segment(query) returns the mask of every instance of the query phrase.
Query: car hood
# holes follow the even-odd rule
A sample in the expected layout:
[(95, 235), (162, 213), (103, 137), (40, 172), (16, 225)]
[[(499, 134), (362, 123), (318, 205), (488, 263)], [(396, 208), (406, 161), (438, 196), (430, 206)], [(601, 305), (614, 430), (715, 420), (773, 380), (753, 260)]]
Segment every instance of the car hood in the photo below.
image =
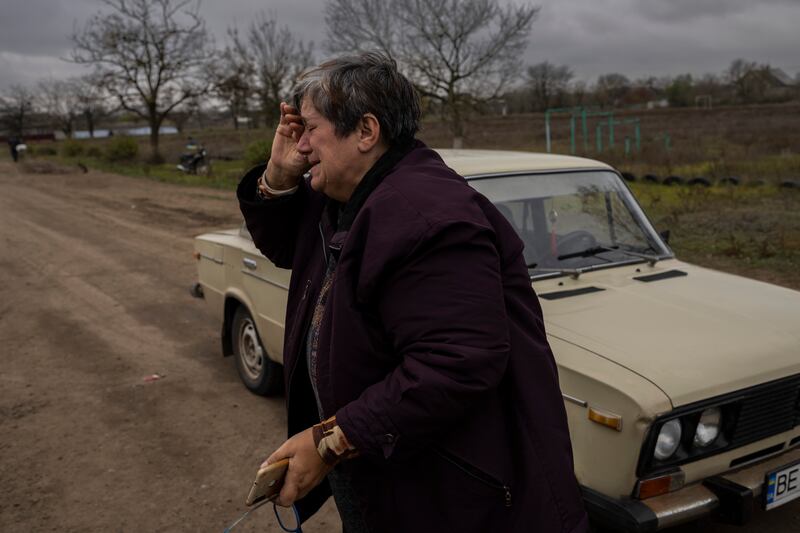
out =
[[(549, 335), (579, 346), (629, 369), (650, 381), (665, 392), (675, 407), (800, 372), (800, 292), (687, 264), (669, 259), (652, 267), (644, 265), (625, 266), (581, 275), (579, 279), (565, 278), (535, 282), (534, 287), (540, 297)], [(653, 281), (640, 281), (635, 277), (662, 274)]]

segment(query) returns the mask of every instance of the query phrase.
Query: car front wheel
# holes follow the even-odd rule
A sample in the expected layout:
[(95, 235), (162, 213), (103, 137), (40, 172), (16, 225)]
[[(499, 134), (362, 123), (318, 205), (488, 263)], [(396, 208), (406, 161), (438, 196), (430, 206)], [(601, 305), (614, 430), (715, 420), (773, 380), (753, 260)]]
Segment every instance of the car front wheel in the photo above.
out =
[(282, 390), (282, 366), (269, 359), (261, 342), (252, 317), (244, 306), (240, 306), (236, 311), (232, 323), (233, 352), (238, 372), (242, 381), (248, 389), (257, 394), (267, 396), (279, 394)]

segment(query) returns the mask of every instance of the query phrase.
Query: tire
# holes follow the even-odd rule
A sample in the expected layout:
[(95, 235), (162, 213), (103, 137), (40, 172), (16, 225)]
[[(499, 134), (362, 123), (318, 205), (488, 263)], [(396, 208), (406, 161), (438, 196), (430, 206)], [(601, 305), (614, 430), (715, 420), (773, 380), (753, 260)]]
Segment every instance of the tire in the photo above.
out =
[(622, 172), (621, 175), (624, 180), (628, 182), (634, 182), (636, 181), (636, 177), (633, 173), (627, 172)]
[(704, 177), (696, 177), (694, 178), (693, 178), (688, 181), (688, 185), (693, 186), (699, 186), (710, 187), (711, 185), (711, 181)]
[(281, 393), (283, 389), (283, 383), (282, 366), (269, 359), (261, 341), (251, 314), (244, 306), (239, 306), (234, 315), (231, 326), (231, 334), (233, 353), (238, 373), (245, 386), (253, 393), (264, 396), (273, 396)]
[(662, 183), (665, 185), (669, 186), (676, 185), (682, 185), (685, 181), (682, 177), (674, 175), (671, 175), (664, 179)]
[(661, 180), (660, 180), (659, 176), (652, 174), (647, 174), (643, 177), (643, 181), (651, 183), (660, 183)]
[(780, 188), (793, 189), (800, 189), (800, 182), (789, 180), (788, 180), (781, 182), (780, 187)]
[(738, 177), (732, 176), (731, 176), (723, 178), (719, 180), (720, 185), (737, 186), (740, 184), (740, 180)]

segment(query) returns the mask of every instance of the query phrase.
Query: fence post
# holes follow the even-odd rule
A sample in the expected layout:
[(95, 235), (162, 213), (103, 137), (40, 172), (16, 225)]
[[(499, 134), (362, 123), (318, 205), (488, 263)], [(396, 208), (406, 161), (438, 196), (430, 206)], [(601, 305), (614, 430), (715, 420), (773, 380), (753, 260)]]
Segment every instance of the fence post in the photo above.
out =
[(608, 141), (609, 148), (613, 148), (614, 146), (614, 118), (613, 114), (614, 113), (610, 114), (608, 118), (609, 136), (609, 143)]
[(585, 107), (581, 107), (582, 113), (581, 112), (582, 117), (582, 131), (583, 139), (584, 153), (588, 153), (589, 149), (589, 139), (587, 117), (587, 111)]
[(596, 148), (598, 153), (602, 153), (603, 149), (602, 136), (602, 130), (603, 124), (599, 123), (596, 128)]
[(551, 140), (550, 117), (550, 111), (546, 109), (545, 114), (545, 118), (546, 140), (546, 149), (547, 153), (551, 153)]
[(575, 155), (576, 151), (576, 141), (575, 137), (576, 131), (576, 120), (575, 113), (572, 113), (570, 119), (571, 154)]

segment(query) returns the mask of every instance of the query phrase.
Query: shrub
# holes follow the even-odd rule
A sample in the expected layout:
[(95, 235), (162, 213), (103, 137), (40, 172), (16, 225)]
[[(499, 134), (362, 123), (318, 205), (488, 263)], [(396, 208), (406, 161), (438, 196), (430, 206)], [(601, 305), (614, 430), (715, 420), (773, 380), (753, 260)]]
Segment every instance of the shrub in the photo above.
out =
[(85, 150), (85, 154), (87, 157), (98, 158), (102, 157), (102, 153), (101, 149), (97, 146), (90, 146)]
[(80, 156), (83, 152), (83, 145), (79, 141), (72, 139), (66, 139), (63, 143), (60, 150), (63, 157), (75, 157)]
[(47, 145), (28, 145), (28, 151), (29, 155), (44, 156), (52, 156), (57, 155), (57, 151), (55, 147)]
[(138, 154), (138, 144), (134, 138), (122, 136), (113, 138), (107, 146), (105, 157), (110, 161), (128, 161), (134, 159)]
[(257, 140), (251, 143), (246, 147), (244, 157), (245, 162), (248, 167), (263, 164), (269, 156), (271, 152), (272, 139), (265, 139), (263, 140)]

